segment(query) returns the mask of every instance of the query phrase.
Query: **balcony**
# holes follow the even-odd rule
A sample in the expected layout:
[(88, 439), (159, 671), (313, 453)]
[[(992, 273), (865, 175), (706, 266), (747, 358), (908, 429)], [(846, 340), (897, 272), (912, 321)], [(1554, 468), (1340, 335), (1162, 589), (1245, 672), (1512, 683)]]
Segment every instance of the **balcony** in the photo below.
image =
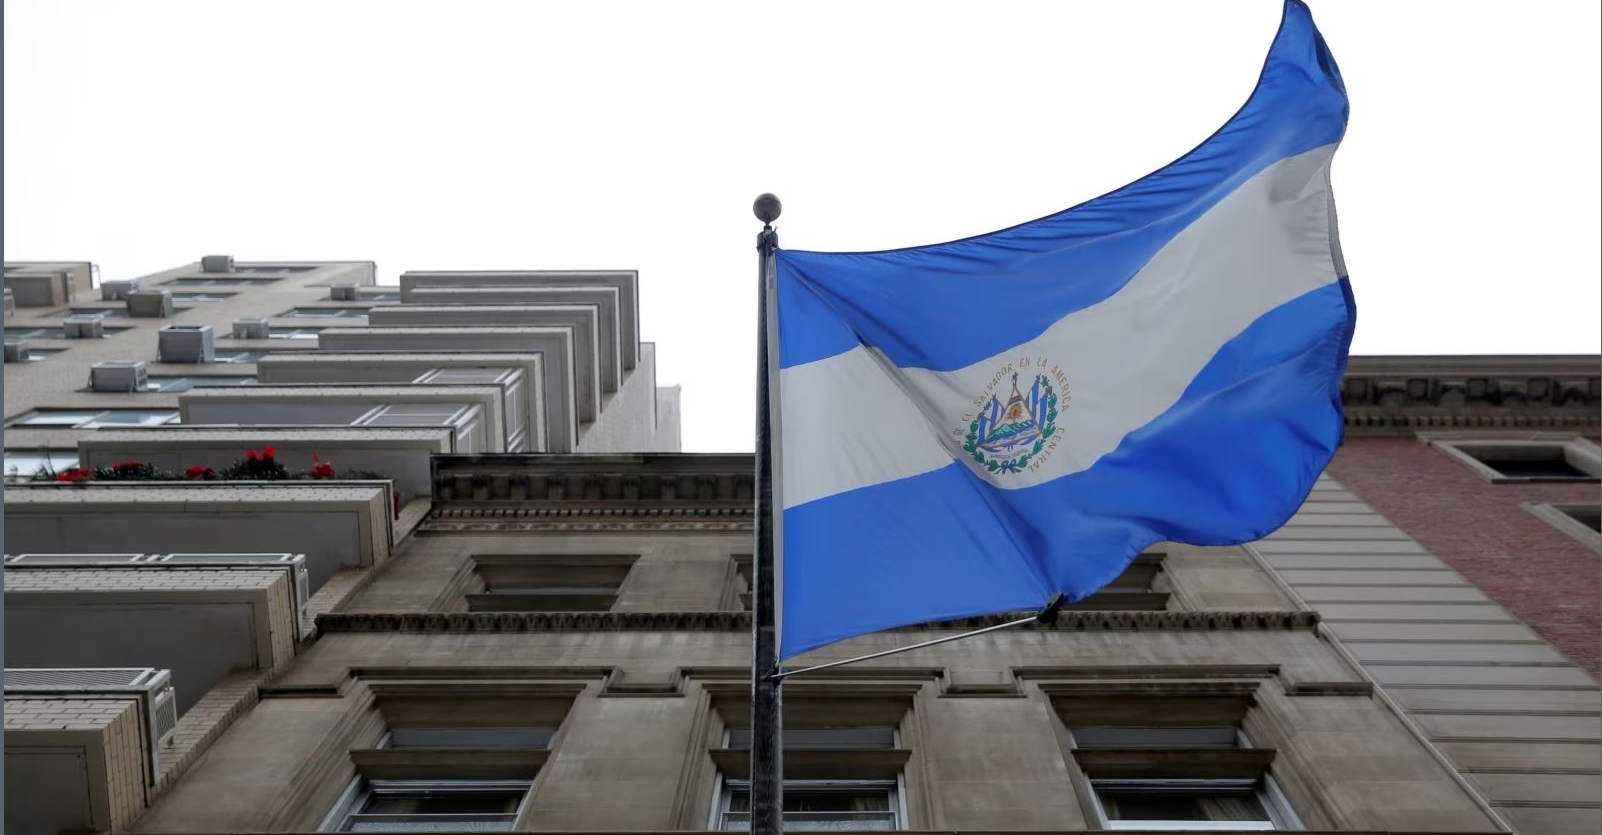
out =
[(494, 386), (278, 386), (261, 385), (234, 389), (196, 389), (179, 396), (180, 421), (188, 425), (253, 426), (257, 425), (294, 426), (413, 428), (447, 427), (454, 430), (457, 450), (505, 451), (508, 435), (522, 437), (526, 427), (507, 427), (508, 416), (503, 388)]
[(6, 548), (12, 553), (68, 553), (268, 551), (306, 554), (312, 593), (338, 570), (381, 564), (390, 557), (393, 533), (393, 498), (388, 481), (281, 481), (277, 482), (145, 482), (25, 483), (9, 485), (5, 492)]

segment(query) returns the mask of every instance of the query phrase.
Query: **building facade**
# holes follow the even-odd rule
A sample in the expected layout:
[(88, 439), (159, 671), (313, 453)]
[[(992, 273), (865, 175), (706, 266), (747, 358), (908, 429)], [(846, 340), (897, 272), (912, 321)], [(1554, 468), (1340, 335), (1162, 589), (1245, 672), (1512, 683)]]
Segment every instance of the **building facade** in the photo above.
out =
[[(146, 277), (135, 290), (75, 279), (88, 265), (24, 265), (37, 284), (5, 321), (31, 350), (7, 350), (6, 793), (7, 832), (217, 833), (740, 830), (747, 824), (752, 478), (750, 455), (677, 453), (677, 392), (655, 386), (653, 347), (641, 342), (633, 273), (404, 273), (399, 288), (373, 286), (371, 264), (254, 264), (209, 262)], [(1000, 632), (788, 680), (784, 686), (787, 829), (1029, 831), (1596, 832), (1599, 820), (1597, 438), (1602, 390), (1596, 357), (1353, 358), (1345, 385), (1349, 440), (1296, 517), (1265, 540), (1234, 548), (1152, 547), (1111, 587), (1069, 608), (1055, 625)], [(1001, 617), (877, 633), (812, 652), (797, 663), (820, 663), (923, 641)], [(212, 363), (175, 363), (163, 335), (171, 325), (212, 325)], [(51, 329), (74, 307), (118, 310), (100, 323), (134, 331), (57, 342)], [(96, 361), (146, 362), (142, 389), (93, 390)], [(209, 479), (204, 471), (260, 475), (239, 457), (271, 446), (286, 470), (330, 477)], [(39, 464), (110, 468), (79, 480), (27, 481)], [(195, 479), (116, 480), (130, 462)], [(186, 298), (145, 302), (152, 287)]]

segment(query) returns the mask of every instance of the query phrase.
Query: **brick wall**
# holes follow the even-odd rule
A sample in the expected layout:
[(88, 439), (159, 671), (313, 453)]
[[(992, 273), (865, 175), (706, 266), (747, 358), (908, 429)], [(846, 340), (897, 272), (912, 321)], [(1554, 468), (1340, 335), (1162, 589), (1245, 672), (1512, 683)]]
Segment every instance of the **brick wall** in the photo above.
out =
[(143, 811), (146, 804), (145, 762), (148, 745), (148, 733), (144, 720), (139, 714), (138, 701), (124, 700), (125, 710), (107, 727), (103, 740), (113, 832), (129, 828)]
[(1520, 507), (1523, 502), (1597, 503), (1599, 487), (1593, 483), (1491, 483), (1438, 449), (1411, 438), (1351, 438), (1328, 467), (1331, 476), (1519, 618), (1593, 676), (1599, 673), (1599, 604), (1602, 600), (1602, 561), (1596, 553)]

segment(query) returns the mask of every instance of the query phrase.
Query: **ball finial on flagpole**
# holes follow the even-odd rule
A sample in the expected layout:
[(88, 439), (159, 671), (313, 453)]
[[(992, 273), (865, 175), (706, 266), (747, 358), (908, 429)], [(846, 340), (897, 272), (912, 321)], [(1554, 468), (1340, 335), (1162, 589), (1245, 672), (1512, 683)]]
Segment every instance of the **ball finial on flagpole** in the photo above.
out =
[(770, 224), (779, 217), (782, 211), (782, 204), (776, 196), (770, 193), (762, 193), (754, 202), (753, 207), (754, 215), (766, 225)]

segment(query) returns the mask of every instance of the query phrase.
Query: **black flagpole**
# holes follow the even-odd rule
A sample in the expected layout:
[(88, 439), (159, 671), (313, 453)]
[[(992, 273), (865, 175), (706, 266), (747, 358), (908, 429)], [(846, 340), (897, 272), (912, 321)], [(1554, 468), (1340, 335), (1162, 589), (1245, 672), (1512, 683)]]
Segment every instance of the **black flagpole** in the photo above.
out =
[(759, 254), (759, 301), (757, 407), (755, 454), (757, 504), (755, 522), (752, 679), (750, 771), (750, 832), (754, 835), (780, 835), (783, 829), (782, 811), (781, 700), (778, 672), (775, 590), (773, 468), (771, 442), (770, 355), (775, 277), (774, 262), (778, 241), (772, 222), (781, 214), (781, 203), (774, 195), (764, 193), (756, 199), (752, 209), (764, 225), (757, 242)]

